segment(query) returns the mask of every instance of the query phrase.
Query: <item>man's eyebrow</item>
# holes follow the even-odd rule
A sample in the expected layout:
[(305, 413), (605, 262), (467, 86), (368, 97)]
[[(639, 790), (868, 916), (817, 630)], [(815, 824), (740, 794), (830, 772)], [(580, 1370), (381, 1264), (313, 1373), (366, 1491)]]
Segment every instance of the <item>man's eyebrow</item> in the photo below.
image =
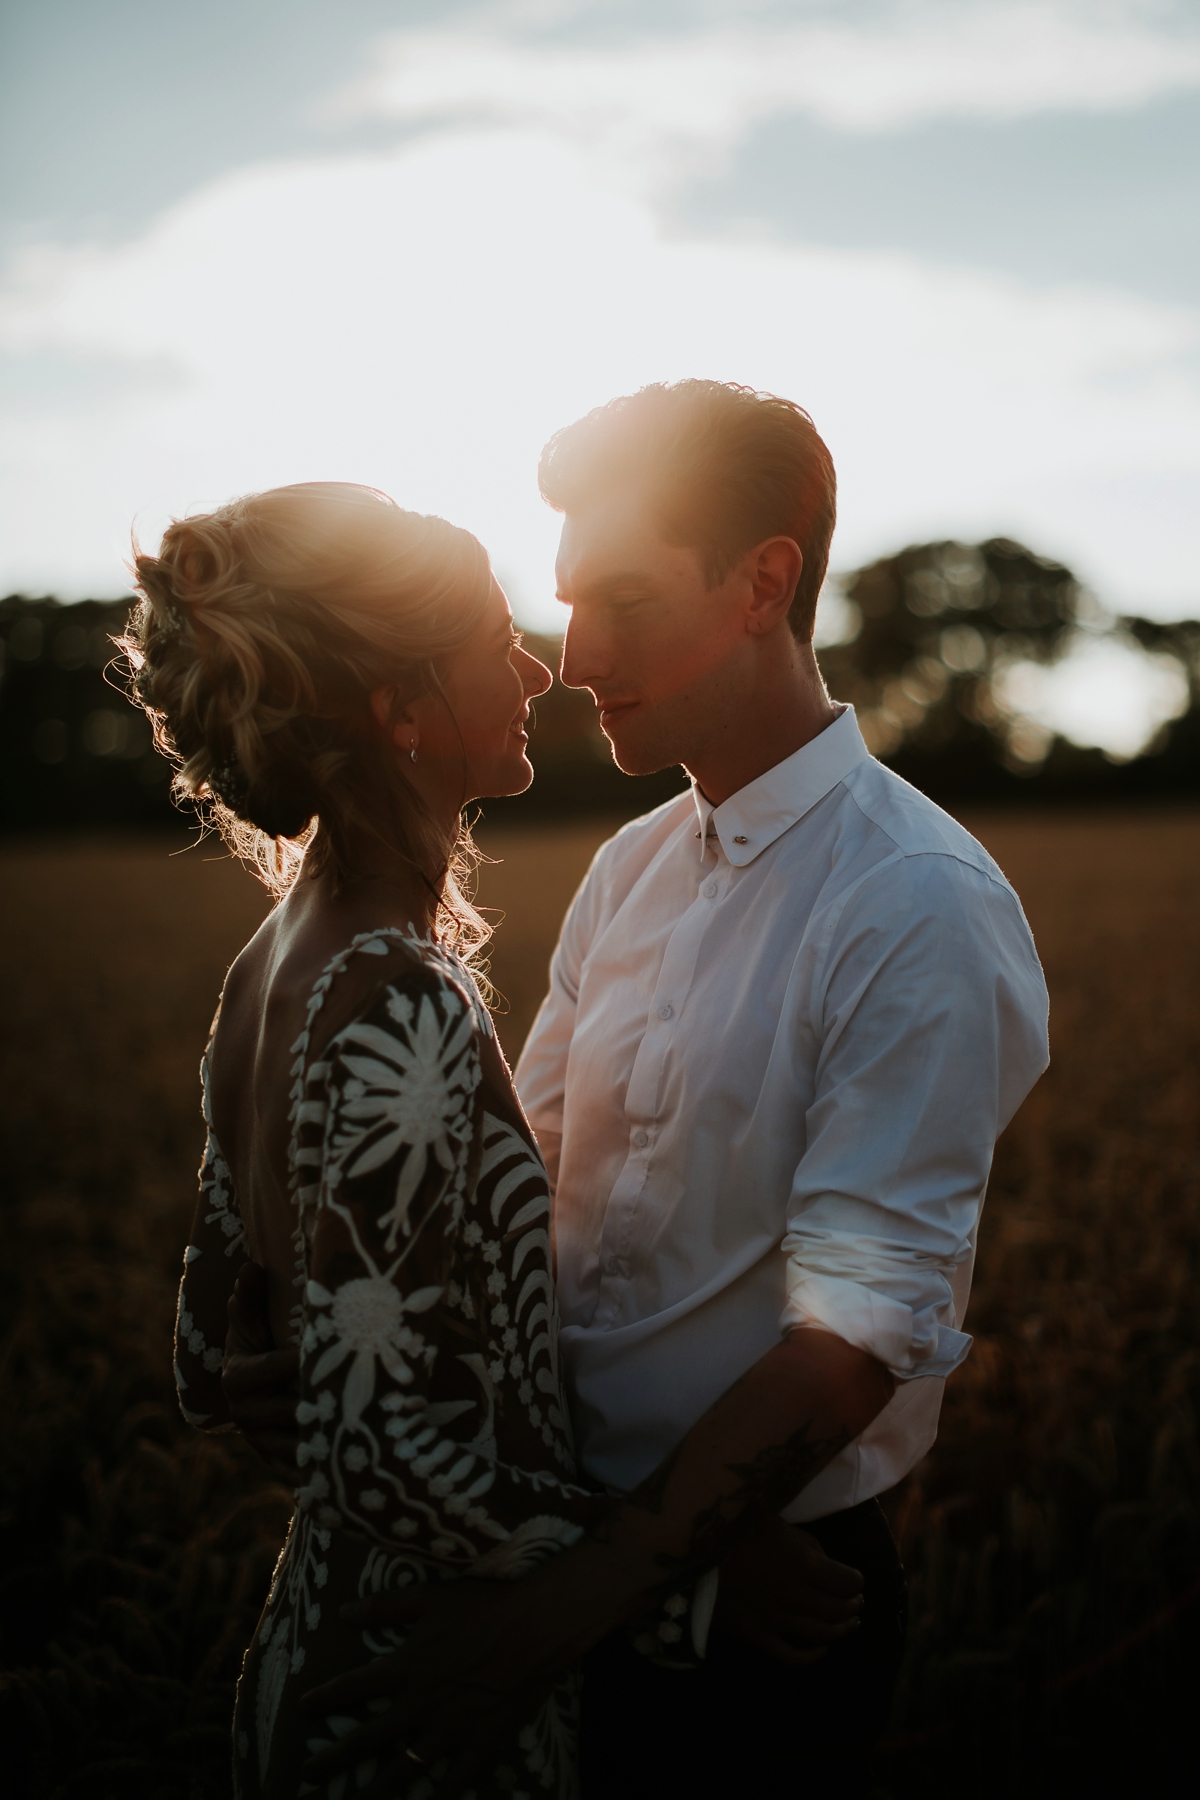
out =
[[(628, 570), (609, 575), (595, 581), (581, 584), (578, 593), (589, 598), (602, 599), (612, 597), (624, 589), (634, 589), (645, 590), (654, 586), (654, 578), (644, 571)], [(565, 604), (571, 604), (572, 600), (561, 592), (556, 593), (556, 599)]]

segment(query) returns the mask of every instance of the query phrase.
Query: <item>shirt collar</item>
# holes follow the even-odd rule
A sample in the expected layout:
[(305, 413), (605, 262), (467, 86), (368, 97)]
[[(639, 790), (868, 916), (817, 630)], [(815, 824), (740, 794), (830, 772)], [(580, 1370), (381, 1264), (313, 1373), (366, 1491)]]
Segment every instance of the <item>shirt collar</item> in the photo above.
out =
[(819, 735), (715, 808), (693, 783), (693, 797), (700, 825), (701, 857), (706, 853), (706, 838), (715, 834), (728, 861), (735, 867), (746, 866), (771, 845), (870, 755), (851, 706), (846, 706)]

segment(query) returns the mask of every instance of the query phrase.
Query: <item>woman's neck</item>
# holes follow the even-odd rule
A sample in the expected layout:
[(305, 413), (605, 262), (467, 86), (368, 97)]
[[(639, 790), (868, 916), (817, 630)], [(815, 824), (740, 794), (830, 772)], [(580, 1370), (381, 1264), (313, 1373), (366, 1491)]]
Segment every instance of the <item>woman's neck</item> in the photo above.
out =
[(429, 879), (408, 860), (382, 854), (380, 845), (373, 844), (369, 862), (365, 857), (355, 873), (338, 878), (333, 869), (327, 867), (310, 877), (313, 898), (318, 904), (340, 914), (355, 931), (387, 925), (414, 926), (421, 935), (429, 933), (435, 924), (442, 884)]

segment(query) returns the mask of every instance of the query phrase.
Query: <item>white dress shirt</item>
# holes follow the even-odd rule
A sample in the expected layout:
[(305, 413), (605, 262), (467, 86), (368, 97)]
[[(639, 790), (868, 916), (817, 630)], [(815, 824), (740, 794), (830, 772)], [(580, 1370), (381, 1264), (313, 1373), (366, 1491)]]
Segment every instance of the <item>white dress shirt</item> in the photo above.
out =
[(965, 1358), (971, 1341), (962, 1331), (982, 1203), (996, 1139), (1048, 1061), (1046, 985), (1017, 896), (985, 850), (949, 816), (871, 757), (848, 707), (817, 738), (714, 809), (694, 790), (628, 825), (600, 849), (567, 915), (552, 964), (551, 986), (516, 1072), (518, 1089), (548, 1163), (553, 1186), (562, 1343), (581, 1465), (592, 1478), (622, 1492), (641, 1481), (735, 1379), (795, 1327), (822, 1327), (878, 1357), (897, 1377), (896, 1395), (866, 1431), (805, 1488), (784, 1514), (797, 1522), (845, 1509), (895, 1484), (934, 1442), (944, 1377)]

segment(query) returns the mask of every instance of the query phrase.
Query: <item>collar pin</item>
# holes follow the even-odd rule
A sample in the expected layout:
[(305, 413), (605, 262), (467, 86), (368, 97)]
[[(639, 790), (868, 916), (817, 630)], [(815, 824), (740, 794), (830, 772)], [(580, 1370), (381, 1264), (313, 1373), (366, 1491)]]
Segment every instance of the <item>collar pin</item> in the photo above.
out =
[(736, 835), (733, 840), (736, 844), (743, 845), (747, 843), (747, 837), (743, 835)]

